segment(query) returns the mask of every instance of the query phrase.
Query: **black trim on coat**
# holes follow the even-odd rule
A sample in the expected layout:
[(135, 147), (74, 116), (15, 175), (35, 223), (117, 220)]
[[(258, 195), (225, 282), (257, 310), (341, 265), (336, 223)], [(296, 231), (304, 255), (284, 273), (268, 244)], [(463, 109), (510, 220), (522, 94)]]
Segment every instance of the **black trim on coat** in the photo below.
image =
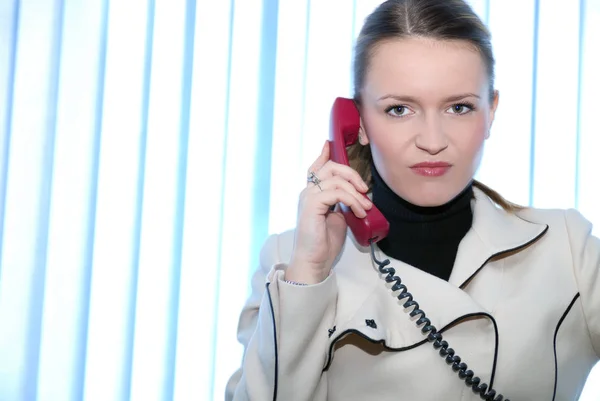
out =
[(274, 351), (275, 357), (274, 378), (273, 401), (277, 401), (278, 377), (278, 354), (277, 335), (275, 317), (273, 305), (271, 295), (269, 289), (270, 283), (266, 283), (266, 291), (268, 295), (269, 302), (273, 324), (273, 329)]
[(460, 289), (464, 289), (469, 283), (487, 264), (491, 260), (502, 255), (513, 252), (518, 251), (529, 246), (545, 235), (548, 230), (549, 226), (546, 224), (546, 228), (539, 234), (535, 237), (529, 241), (516, 247), (498, 252), (492, 255), (487, 259), (484, 262), (476, 271), (459, 286)]
[[(410, 350), (429, 342), (426, 338), (419, 342), (405, 347), (395, 348), (387, 346), (385, 340), (376, 340), (355, 329), (348, 329), (341, 333), (331, 342), (329, 350), (327, 363), (323, 370), (323, 372), (327, 371), (330, 367), (333, 359), (333, 349), (336, 343), (348, 334), (355, 334), (372, 343), (382, 345), (385, 350), (396, 352), (401, 352)], [(463, 320), (474, 317), (487, 317), (492, 321), (495, 333), (495, 345), (493, 362), (489, 388), (493, 388), (493, 384), (495, 376), (499, 346), (499, 334), (497, 324), (493, 316), (484, 312), (480, 312), (476, 313), (472, 313), (460, 316), (437, 331), (442, 333), (448, 330)], [(456, 354), (461, 354), (458, 350)], [(419, 328), (415, 327), (415, 331)]]
[(558, 377), (558, 367), (556, 346), (556, 342), (559, 329), (561, 325), (572, 308), (576, 301), (580, 297), (580, 293), (577, 293), (572, 300), (563, 314), (559, 320), (555, 329), (554, 336), (553, 344), (554, 358), (554, 362), (555, 368), (553, 396), (552, 401), (554, 401), (556, 396), (557, 385)]
[(497, 324), (495, 320), (492, 315), (488, 315), (488, 316), (492, 321), (494, 326), (495, 336), (495, 344), (494, 357), (492, 369), (492, 372), (490, 380), (489, 389), (493, 389), (494, 382), (497, 364), (497, 361), (499, 349), (499, 333)]

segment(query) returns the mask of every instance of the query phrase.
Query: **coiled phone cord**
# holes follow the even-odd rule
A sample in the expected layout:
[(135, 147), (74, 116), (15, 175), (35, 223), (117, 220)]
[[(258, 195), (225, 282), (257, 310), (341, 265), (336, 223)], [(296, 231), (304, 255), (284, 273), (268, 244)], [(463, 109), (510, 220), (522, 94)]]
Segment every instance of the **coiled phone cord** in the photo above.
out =
[[(391, 289), (393, 292), (400, 291), (397, 299), (404, 302), (403, 307), (407, 309), (414, 306), (414, 308), (410, 313), (411, 318), (420, 315), (420, 317), (416, 322), (417, 327), (424, 325), (421, 329), (422, 333), (427, 336), (427, 340), (433, 345), (434, 349), (439, 350), (439, 355), (444, 358), (447, 364), (451, 366), (452, 370), (457, 373), (459, 378), (465, 381), (466, 386), (472, 388), (473, 392), (480, 395), (481, 399), (488, 401), (503, 401), (504, 397), (491, 388), (488, 391), (488, 385), (485, 383), (481, 383), (481, 379), (474, 374), (455, 352), (443, 338), (442, 334), (433, 326), (423, 310), (420, 309), (419, 305), (413, 298), (412, 294), (408, 292), (407, 287), (402, 283), (401, 278), (395, 275), (395, 269), (391, 267), (386, 267), (390, 263), (389, 259), (380, 262), (375, 255), (374, 241), (370, 241), (371, 255), (372, 259), (378, 266), (380, 272), (385, 275), (384, 280), (388, 283), (394, 283)], [(508, 398), (504, 401), (511, 401)]]

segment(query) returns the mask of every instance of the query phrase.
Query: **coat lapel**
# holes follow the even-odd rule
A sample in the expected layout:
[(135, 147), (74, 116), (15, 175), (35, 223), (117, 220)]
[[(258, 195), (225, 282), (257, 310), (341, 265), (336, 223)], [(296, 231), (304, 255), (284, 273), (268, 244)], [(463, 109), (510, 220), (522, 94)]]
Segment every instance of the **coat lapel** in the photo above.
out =
[[(416, 325), (417, 317), (412, 317), (408, 314), (413, 308), (405, 309), (396, 297), (400, 293), (391, 291), (392, 284), (386, 283), (376, 264), (372, 263), (368, 249), (350, 246), (336, 267), (336, 272), (339, 289), (336, 315), (336, 319), (331, 330), (329, 354), (325, 362), (324, 370), (328, 370), (333, 362), (336, 343), (351, 333), (357, 334), (373, 343), (379, 343), (389, 351), (408, 351), (420, 346), (431, 348), (420, 328)], [(481, 379), (489, 383), (492, 378), (497, 338), (495, 323), (487, 310), (478, 303), (466, 292), (448, 282), (398, 260), (389, 257), (390, 263), (404, 284), (435, 327), (443, 333), (444, 337), (456, 350), (460, 350), (459, 355), (468, 361), (469, 368), (474, 369)], [(424, 354), (424, 361), (440, 364), (438, 353), (428, 349)], [(375, 250), (378, 259), (389, 259), (379, 250)]]
[[(462, 316), (471, 315), (484, 316), (490, 312), (463, 290), (474, 276), (484, 269), (488, 261), (507, 252), (516, 252), (540, 238), (548, 230), (546, 225), (529, 222), (514, 214), (508, 213), (497, 207), (480, 189), (474, 188), (475, 198), (472, 202), (473, 214), (473, 225), (461, 242), (449, 281), (442, 280), (406, 263), (386, 256), (378, 248), (376, 254), (379, 259), (390, 259), (390, 266), (396, 268), (396, 273), (438, 329), (450, 325)], [(389, 348), (400, 348), (410, 346), (424, 338), (414, 326), (413, 319), (402, 315), (406, 313), (390, 291), (391, 284), (386, 284), (376, 265), (371, 261), (369, 248), (359, 246), (350, 234), (343, 252), (335, 267), (340, 288), (336, 323), (338, 332), (347, 328), (358, 329), (373, 338), (387, 338)], [(382, 333), (366, 325), (366, 320), (380, 320)]]
[[(332, 341), (347, 330), (358, 330), (367, 337), (377, 341), (383, 340), (386, 347), (398, 350), (413, 346), (426, 339), (415, 324), (417, 318), (410, 317), (409, 313), (413, 308), (405, 309), (396, 297), (400, 293), (391, 291), (392, 283), (386, 283), (385, 276), (379, 272), (378, 267), (371, 259), (369, 248), (362, 247), (347, 243), (347, 248), (335, 269), (339, 287), (336, 317), (336, 335), (332, 337)], [(442, 329), (462, 316), (471, 315), (483, 315), (488, 312), (464, 291), (448, 282), (396, 259), (388, 257), (376, 248), (376, 257), (381, 260), (390, 259), (389, 267), (395, 268), (395, 274), (408, 289), (421, 308), (437, 329)], [(375, 325), (369, 325), (368, 321), (374, 321)]]
[(547, 231), (547, 225), (530, 222), (523, 219), (516, 214), (507, 212), (497, 206), (479, 188), (474, 188), (475, 198), (472, 202), (473, 216), (473, 223), (471, 228), (460, 243), (451, 275), (449, 279), (449, 283), (461, 288), (465, 287), (468, 283), (485, 265), (491, 259), (506, 253), (521, 250), (538, 239)]

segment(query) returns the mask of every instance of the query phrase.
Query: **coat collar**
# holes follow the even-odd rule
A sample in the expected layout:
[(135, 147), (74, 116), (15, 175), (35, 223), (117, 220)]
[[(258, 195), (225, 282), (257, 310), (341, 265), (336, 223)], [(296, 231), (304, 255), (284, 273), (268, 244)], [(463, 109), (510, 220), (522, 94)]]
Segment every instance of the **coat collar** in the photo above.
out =
[[(400, 277), (409, 284), (410, 290), (419, 295), (422, 303), (438, 311), (436, 322), (439, 328), (461, 316), (472, 313), (483, 313), (488, 312), (463, 291), (472, 278), (481, 271), (491, 259), (509, 252), (518, 252), (542, 237), (548, 229), (547, 225), (527, 221), (520, 217), (518, 213), (509, 213), (496, 206), (490, 198), (478, 188), (474, 188), (475, 197), (472, 202), (473, 214), (473, 225), (460, 243), (451, 276), (447, 282), (400, 261), (390, 258), (392, 266), (396, 268)], [(344, 251), (336, 265), (338, 283), (346, 289), (338, 294), (338, 324), (344, 325), (354, 319), (357, 312), (369, 297), (377, 293), (383, 281), (370, 259), (370, 248), (359, 246), (349, 231)], [(378, 258), (388, 258), (381, 251), (377, 249)], [(364, 266), (369, 264), (372, 268), (356, 268), (356, 265)]]
[(474, 190), (475, 198), (472, 202), (473, 216), (472, 226), (459, 245), (452, 273), (448, 282), (458, 287), (464, 288), (468, 283), (490, 259), (508, 252), (521, 250), (544, 235), (547, 230), (547, 225), (527, 221), (520, 217), (518, 213), (510, 213), (497, 206), (489, 197), (475, 186)]

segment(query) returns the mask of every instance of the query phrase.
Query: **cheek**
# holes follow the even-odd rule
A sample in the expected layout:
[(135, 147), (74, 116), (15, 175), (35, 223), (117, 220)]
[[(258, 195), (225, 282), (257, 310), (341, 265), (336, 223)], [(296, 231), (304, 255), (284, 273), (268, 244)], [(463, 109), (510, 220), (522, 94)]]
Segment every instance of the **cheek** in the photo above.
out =
[(383, 165), (395, 169), (405, 164), (404, 160), (410, 160), (414, 145), (411, 146), (412, 137), (407, 131), (405, 126), (400, 127), (396, 126), (390, 126), (389, 122), (378, 120), (380, 121), (372, 121), (369, 127), (369, 137), (372, 156), (378, 168), (383, 168)]
[(455, 137), (456, 142), (455, 143), (460, 150), (465, 156), (470, 155), (473, 157), (479, 153), (483, 147), (483, 144), (488, 134), (488, 126), (486, 118), (481, 117), (475, 120), (470, 124), (463, 126), (462, 128)]
[(455, 155), (461, 162), (456, 167), (460, 166), (461, 176), (467, 177), (472, 177), (479, 168), (482, 158), (484, 145), (488, 130), (484, 119), (481, 119), (481, 121), (477, 121), (477, 123), (470, 126), (468, 132), (465, 128), (464, 135), (455, 143), (457, 151)]
[(390, 154), (396, 154), (399, 152), (405, 152), (413, 139), (413, 133), (416, 132), (415, 123), (409, 122), (404, 122), (400, 123), (385, 115), (373, 113), (365, 119), (364, 123), (371, 147), (377, 149), (377, 152), (385, 155)]

